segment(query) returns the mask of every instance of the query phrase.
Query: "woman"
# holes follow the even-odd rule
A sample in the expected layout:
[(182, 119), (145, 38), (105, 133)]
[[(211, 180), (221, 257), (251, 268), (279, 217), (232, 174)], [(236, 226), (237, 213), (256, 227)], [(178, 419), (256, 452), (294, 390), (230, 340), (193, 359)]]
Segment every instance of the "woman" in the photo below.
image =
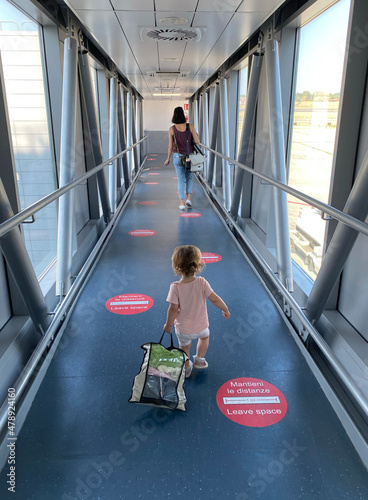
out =
[[(183, 108), (181, 107), (175, 107), (172, 119), (173, 126), (169, 130), (169, 139), (168, 156), (165, 165), (169, 165), (172, 151), (173, 153), (173, 162), (177, 173), (178, 181), (178, 190), (180, 202), (179, 209), (181, 210), (185, 210), (185, 203), (188, 207), (192, 207), (191, 197), (193, 182), (193, 173), (187, 170), (185, 166), (181, 165), (180, 158), (181, 155), (187, 155), (187, 147), (186, 120)], [(189, 152), (193, 153), (192, 137), (195, 143), (199, 143), (199, 138), (192, 124), (189, 124)], [(187, 198), (185, 202), (185, 182), (186, 184), (186, 190)]]

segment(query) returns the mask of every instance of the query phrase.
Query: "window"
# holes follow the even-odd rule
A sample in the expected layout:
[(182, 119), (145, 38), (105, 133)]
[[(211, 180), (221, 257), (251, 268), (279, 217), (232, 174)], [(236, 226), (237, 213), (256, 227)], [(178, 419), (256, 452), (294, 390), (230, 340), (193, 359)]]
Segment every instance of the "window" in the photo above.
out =
[(248, 76), (248, 66), (247, 66), (239, 72), (239, 80), (238, 103), (238, 118), (237, 141), (237, 147), (238, 149), (241, 137), (242, 129), (243, 129), (244, 117), (246, 106), (247, 98)]
[[(54, 156), (49, 133), (48, 113), (44, 83), (43, 66), (39, 26), (22, 12), (5, 0), (0, 0), (0, 46), (10, 124), (21, 209), (25, 208), (57, 188)], [(36, 223), (23, 225), (26, 246), (37, 275), (39, 277), (56, 257), (57, 237), (57, 204), (54, 202), (36, 214)]]
[[(289, 185), (323, 202), (328, 202), (338, 112), (340, 100), (340, 93), (350, 5), (350, 0), (342, 0), (299, 30), (299, 52), (297, 68), (292, 137), (289, 168)], [(321, 265), (325, 227), (325, 222), (321, 217), (320, 212), (291, 196), (288, 196), (289, 223), (292, 258), (314, 279)]]

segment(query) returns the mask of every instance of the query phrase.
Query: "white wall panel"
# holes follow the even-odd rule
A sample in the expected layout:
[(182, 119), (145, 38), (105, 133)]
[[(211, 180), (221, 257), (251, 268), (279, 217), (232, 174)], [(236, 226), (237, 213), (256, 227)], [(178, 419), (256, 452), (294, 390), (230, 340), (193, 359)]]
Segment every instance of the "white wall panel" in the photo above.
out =
[(183, 99), (179, 101), (144, 101), (143, 106), (143, 118), (144, 126), (145, 130), (154, 131), (168, 131), (172, 125), (171, 121), (173, 113), (175, 107), (184, 106), (185, 102)]

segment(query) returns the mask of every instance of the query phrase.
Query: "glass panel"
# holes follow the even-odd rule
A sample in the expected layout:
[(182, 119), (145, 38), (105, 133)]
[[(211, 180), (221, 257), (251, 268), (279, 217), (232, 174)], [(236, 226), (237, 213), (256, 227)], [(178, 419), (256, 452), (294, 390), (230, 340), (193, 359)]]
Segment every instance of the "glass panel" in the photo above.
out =
[(247, 97), (248, 75), (248, 66), (247, 66), (239, 72), (239, 81), (238, 104), (238, 118), (237, 141), (237, 149), (239, 146), (239, 144), (243, 127), (244, 116), (246, 105)]
[[(342, 0), (299, 30), (299, 50), (294, 108), (291, 151), (289, 169), (289, 185), (314, 197), (323, 202), (328, 202), (337, 121), (340, 98), (340, 93), (350, 5), (350, 0)], [(314, 279), (320, 267), (323, 250), (325, 223), (321, 218), (319, 211), (288, 195), (289, 224), (292, 258)]]
[[(54, 158), (50, 139), (44, 80), (39, 26), (23, 13), (5, 0), (0, 0), (0, 45), (12, 138), (21, 210), (37, 201), (57, 188)], [(37, 275), (40, 276), (56, 256), (57, 238), (56, 234), (57, 222), (57, 203), (55, 202), (36, 214), (36, 223), (23, 225), (26, 246)]]

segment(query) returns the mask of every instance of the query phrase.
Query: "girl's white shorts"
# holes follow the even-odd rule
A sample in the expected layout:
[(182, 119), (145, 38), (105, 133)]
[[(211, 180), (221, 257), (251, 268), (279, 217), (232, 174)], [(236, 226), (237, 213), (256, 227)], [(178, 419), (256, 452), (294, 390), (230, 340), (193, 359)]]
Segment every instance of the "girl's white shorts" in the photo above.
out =
[(193, 340), (201, 338), (207, 338), (210, 334), (209, 328), (207, 328), (195, 334), (181, 334), (175, 330), (175, 332), (179, 342), (179, 346), (188, 346), (192, 341)]

